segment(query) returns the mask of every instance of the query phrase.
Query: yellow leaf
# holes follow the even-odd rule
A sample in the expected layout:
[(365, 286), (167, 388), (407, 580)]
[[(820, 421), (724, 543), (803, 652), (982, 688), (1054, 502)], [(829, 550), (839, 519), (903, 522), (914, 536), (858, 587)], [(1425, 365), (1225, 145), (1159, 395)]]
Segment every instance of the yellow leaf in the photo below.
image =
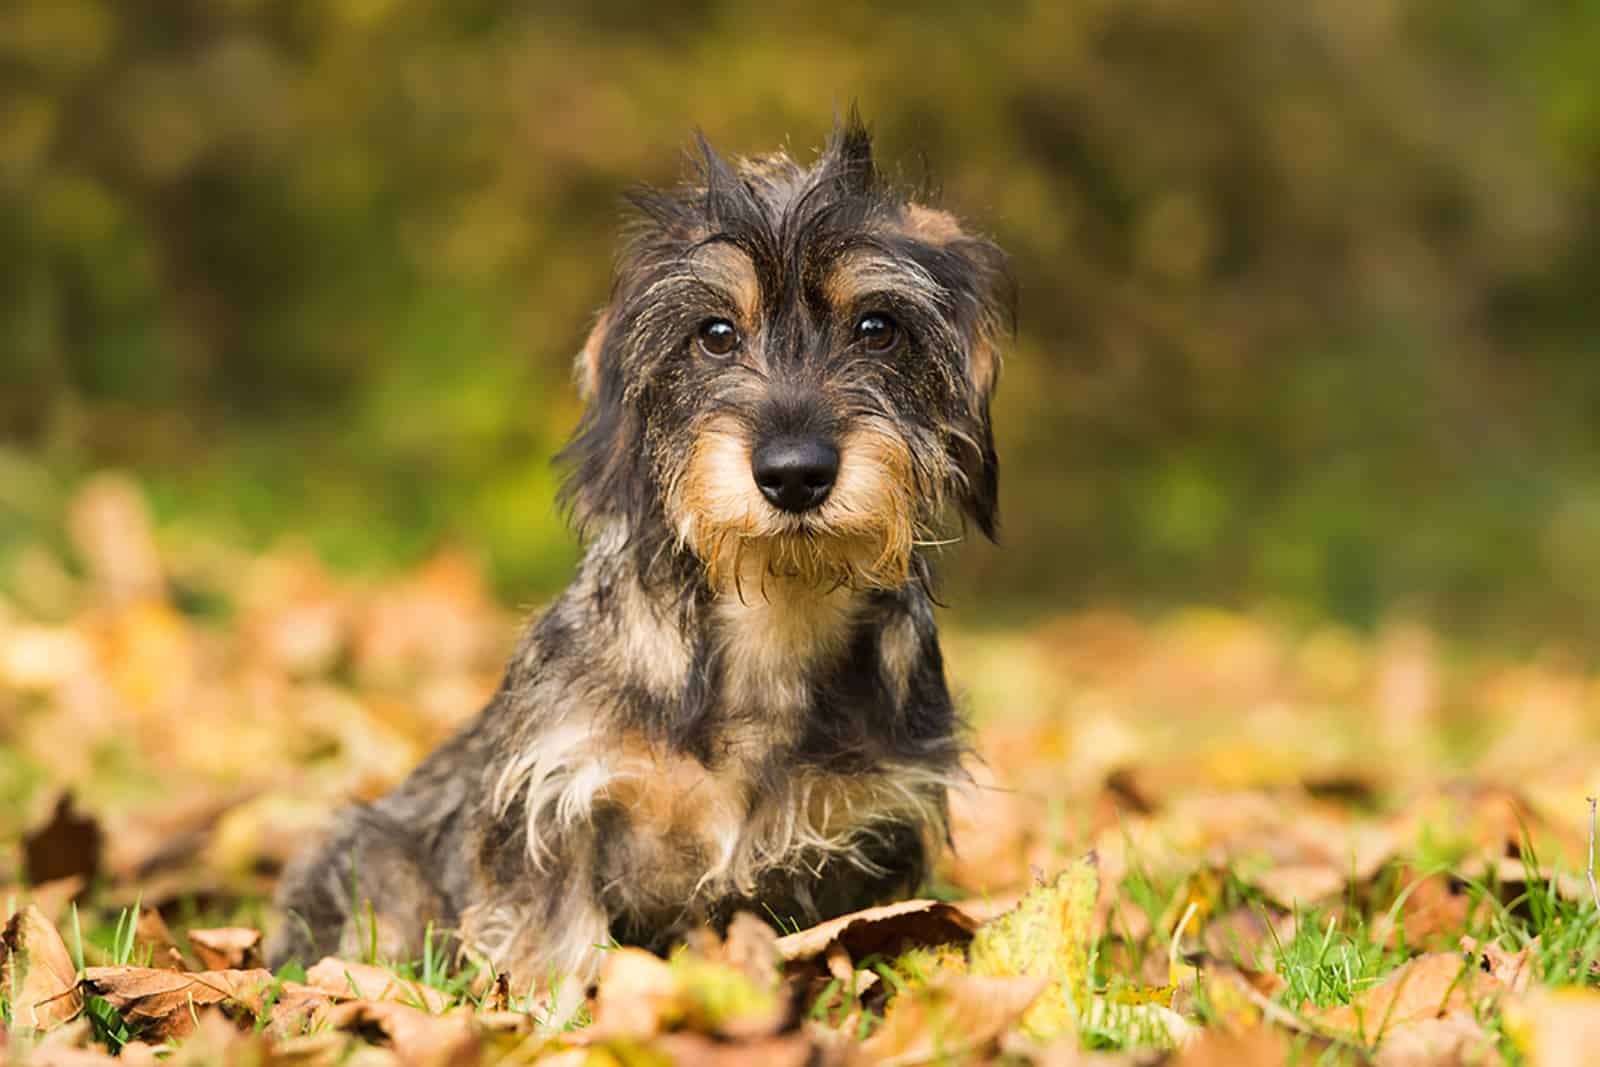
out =
[(1051, 1040), (1074, 1030), (1077, 1014), (1088, 1001), (1090, 990), (1089, 952), (1093, 937), (1093, 912), (1099, 884), (1097, 863), (1092, 853), (1063, 870), (1052, 885), (1037, 887), (1025, 895), (1015, 909), (978, 928), (970, 948), (970, 970), (976, 976), (1006, 977), (1029, 976), (1050, 979), (1050, 985), (1023, 1018), (1023, 1029), (1036, 1039)]

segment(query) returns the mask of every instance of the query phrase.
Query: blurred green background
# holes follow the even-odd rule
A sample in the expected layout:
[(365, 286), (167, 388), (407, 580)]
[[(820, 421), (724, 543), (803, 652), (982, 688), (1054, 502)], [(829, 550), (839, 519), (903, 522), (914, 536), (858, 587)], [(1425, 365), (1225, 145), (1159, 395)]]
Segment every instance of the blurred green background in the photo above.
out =
[(1023, 618), (1083, 603), (1270, 602), (1367, 625), (1399, 611), (1469, 632), (1600, 634), (1600, 4), (1583, 0), (1525, 5), (1487, 0), (1103, 0), (973, 4), (512, 3), (508, 0), (23, 0), (0, 6), (0, 564), (23, 542), (58, 536), (60, 497), (84, 473), (112, 465), (145, 481), (169, 537), (307, 538), (339, 566), (385, 571), (451, 542), (482, 549), (507, 600), (535, 602), (563, 584), (576, 551), (554, 505), (553, 453), (578, 416), (568, 365), (605, 290), (621, 194), (632, 181), (673, 181), (695, 125), (726, 151), (810, 153), (853, 99), (877, 129), (881, 161), (911, 181), (936, 174), (947, 203), (1010, 250), (1021, 291), (1020, 333), (1003, 377), (997, 413), (1004, 474), (1002, 549), (965, 546), (951, 559), (946, 598), (969, 617)]

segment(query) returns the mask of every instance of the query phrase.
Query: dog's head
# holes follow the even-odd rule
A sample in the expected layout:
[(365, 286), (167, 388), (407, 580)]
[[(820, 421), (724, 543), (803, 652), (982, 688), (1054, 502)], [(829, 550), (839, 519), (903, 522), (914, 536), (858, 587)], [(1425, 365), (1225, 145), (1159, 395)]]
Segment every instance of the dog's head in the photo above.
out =
[(873, 163), (868, 131), (852, 116), (809, 169), (778, 155), (728, 164), (702, 142), (696, 179), (683, 190), (637, 194), (638, 223), (618, 265), (611, 298), (579, 357), (579, 378), (588, 409), (564, 457), (572, 466), (566, 497), (583, 522), (620, 518), (636, 532), (654, 528), (699, 559), (714, 589), (777, 576), (812, 583), (893, 589), (907, 581), (917, 545), (938, 537), (944, 517), (960, 511), (992, 538), (996, 522), (998, 473), (988, 407), (999, 366), (999, 343), (1011, 325), (1011, 288), (1002, 253), (991, 242), (965, 233), (950, 214), (912, 202), (887, 184)]

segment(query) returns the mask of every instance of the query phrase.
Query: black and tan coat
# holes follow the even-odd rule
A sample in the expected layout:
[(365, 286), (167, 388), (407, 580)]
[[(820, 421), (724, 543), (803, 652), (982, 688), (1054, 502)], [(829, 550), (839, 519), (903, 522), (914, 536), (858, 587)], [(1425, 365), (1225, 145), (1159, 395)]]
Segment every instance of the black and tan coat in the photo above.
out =
[[(288, 872), (275, 962), (377, 943), (391, 957), (415, 956), (428, 921), (523, 981), (593, 977), (603, 946), (614, 941), (663, 949), (695, 923), (723, 923), (739, 908), (802, 925), (915, 890), (945, 837), (946, 789), (962, 781), (962, 728), (946, 684), (930, 597), (930, 553), (960, 516), (993, 535), (998, 481), (988, 410), (1011, 300), (1001, 254), (943, 212), (909, 202), (879, 177), (865, 130), (852, 119), (809, 169), (780, 154), (728, 166), (707, 147), (689, 187), (635, 197), (639, 220), (619, 264), (612, 295), (578, 361), (587, 410), (568, 450), (568, 500), (588, 546), (575, 581), (528, 630), (490, 706), (384, 799), (345, 812), (332, 836)], [(799, 442), (826, 458), (798, 504), (758, 470), (776, 442)]]

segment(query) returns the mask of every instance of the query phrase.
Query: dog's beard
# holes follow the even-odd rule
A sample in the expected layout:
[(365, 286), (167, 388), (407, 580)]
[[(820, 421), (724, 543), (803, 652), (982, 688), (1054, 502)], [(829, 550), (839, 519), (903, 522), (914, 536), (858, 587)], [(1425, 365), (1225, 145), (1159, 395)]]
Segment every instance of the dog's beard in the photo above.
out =
[(733, 420), (717, 420), (699, 432), (680, 474), (669, 483), (669, 509), (679, 542), (702, 560), (711, 589), (747, 598), (769, 596), (776, 582), (823, 590), (845, 586), (862, 589), (897, 589), (908, 580), (917, 525), (910, 453), (902, 439), (886, 429), (868, 426), (851, 431), (840, 441), (840, 469), (831, 493), (819, 507), (795, 516), (768, 505), (751, 477), (750, 443)]

